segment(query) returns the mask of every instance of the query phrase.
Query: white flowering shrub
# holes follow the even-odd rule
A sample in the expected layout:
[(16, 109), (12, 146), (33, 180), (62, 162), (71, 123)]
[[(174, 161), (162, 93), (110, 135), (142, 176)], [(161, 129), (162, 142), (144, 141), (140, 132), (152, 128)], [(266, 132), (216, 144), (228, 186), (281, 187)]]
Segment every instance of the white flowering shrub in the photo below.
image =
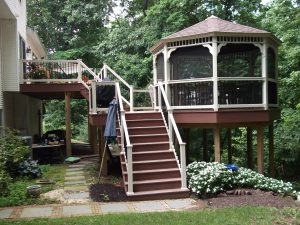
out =
[(210, 195), (218, 193), (228, 189), (240, 187), (245, 187), (259, 189), (267, 191), (271, 191), (285, 195), (289, 195), (295, 197), (297, 196), (297, 193), (290, 182), (283, 182), (283, 181), (267, 177), (252, 170), (245, 168), (241, 167), (236, 171), (228, 170), (225, 165), (225, 164), (213, 162), (209, 163), (203, 162), (193, 162), (187, 166), (187, 175), (188, 183), (190, 190), (198, 195), (208, 194)]

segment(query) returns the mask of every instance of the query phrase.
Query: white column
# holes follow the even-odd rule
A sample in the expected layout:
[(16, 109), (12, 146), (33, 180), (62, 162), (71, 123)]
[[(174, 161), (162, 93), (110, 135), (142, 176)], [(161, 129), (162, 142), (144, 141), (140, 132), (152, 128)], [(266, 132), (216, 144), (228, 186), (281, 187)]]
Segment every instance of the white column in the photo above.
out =
[(157, 83), (157, 69), (156, 62), (157, 56), (155, 55), (153, 55), (153, 84), (156, 85)]
[(218, 111), (218, 70), (217, 64), (218, 48), (217, 37), (213, 37), (212, 44), (212, 52), (211, 52), (213, 60), (213, 105), (214, 111)]
[(267, 40), (265, 37), (264, 40), (262, 50), (262, 75), (263, 79), (262, 92), (262, 100), (265, 110), (269, 109), (268, 108), (268, 85), (267, 72), (268, 74), (267, 67), (267, 48), (268, 48), (267, 44)]
[(167, 83), (170, 79), (170, 68), (168, 56), (168, 49), (166, 43), (164, 46), (164, 52), (163, 50), (164, 58), (164, 74), (165, 90), (166, 94), (168, 98), (169, 103), (170, 101), (170, 92), (169, 85)]

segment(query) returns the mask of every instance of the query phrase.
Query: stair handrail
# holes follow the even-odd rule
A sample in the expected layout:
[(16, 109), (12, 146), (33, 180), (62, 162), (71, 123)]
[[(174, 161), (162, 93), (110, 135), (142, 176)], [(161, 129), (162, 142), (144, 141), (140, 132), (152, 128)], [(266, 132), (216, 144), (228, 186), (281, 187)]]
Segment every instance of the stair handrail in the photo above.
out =
[[(77, 60), (79, 65), (89, 72), (93, 77), (93, 79), (97, 81), (101, 81), (94, 71), (91, 70), (86, 64), (81, 61), (83, 60), (78, 59), (80, 60)], [(79, 76), (79, 77), (82, 81), (82, 77), (81, 75), (82, 71), (81, 69)]]
[[(120, 112), (121, 124), (120, 128), (121, 138), (121, 151), (124, 155), (124, 156), (126, 160), (126, 154), (127, 156), (127, 162), (125, 161), (127, 169), (127, 178), (128, 188), (127, 190), (128, 194), (133, 194), (133, 175), (132, 156), (132, 149), (133, 147), (130, 141), (129, 136), (128, 129), (125, 116), (125, 111), (123, 107), (123, 97), (121, 93), (119, 82), (116, 82), (115, 84), (118, 103), (120, 107)], [(126, 144), (127, 154), (125, 153), (125, 141), (126, 139)], [(125, 135), (125, 139), (124, 141), (124, 137)]]
[(177, 139), (180, 146), (180, 159), (181, 179), (181, 186), (182, 190), (187, 188), (186, 173), (186, 143), (183, 142), (181, 137), (176, 123), (173, 114), (173, 110), (170, 105), (168, 100), (167, 95), (163, 87), (163, 85), (161, 81), (159, 81), (158, 84), (158, 100), (159, 98), (158, 105), (159, 108), (162, 112), (161, 96), (164, 101), (167, 109), (168, 115), (168, 131), (170, 143), (170, 148), (174, 150), (173, 141), (173, 129), (174, 131)]
[[(102, 77), (103, 79), (107, 77), (107, 72), (109, 71), (112, 75), (113, 73), (113, 76), (117, 78), (117, 80), (121, 81), (129, 90), (129, 101), (125, 100), (126, 104), (128, 104), (129, 102), (130, 111), (133, 111), (133, 89), (134, 89), (133, 85), (129, 85), (125, 80), (112, 69), (106, 64), (104, 62), (103, 69), (103, 73)], [(126, 99), (123, 96), (121, 97), (124, 99)]]

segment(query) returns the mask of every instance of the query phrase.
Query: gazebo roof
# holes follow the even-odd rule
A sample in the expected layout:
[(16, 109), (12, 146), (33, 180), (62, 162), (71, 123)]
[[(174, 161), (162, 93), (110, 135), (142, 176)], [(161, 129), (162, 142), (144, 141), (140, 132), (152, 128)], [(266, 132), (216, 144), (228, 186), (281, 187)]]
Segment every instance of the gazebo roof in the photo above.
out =
[(156, 49), (161, 47), (165, 43), (172, 41), (188, 39), (193, 38), (191, 37), (214, 35), (218, 34), (237, 35), (239, 34), (244, 36), (247, 34), (253, 36), (253, 35), (262, 36), (268, 36), (273, 38), (276, 42), (280, 43), (280, 41), (273, 35), (270, 32), (262, 30), (232, 22), (227, 21), (219, 18), (215, 16), (210, 16), (203, 21), (172, 34), (164, 38), (153, 46), (150, 50), (151, 52), (155, 52)]

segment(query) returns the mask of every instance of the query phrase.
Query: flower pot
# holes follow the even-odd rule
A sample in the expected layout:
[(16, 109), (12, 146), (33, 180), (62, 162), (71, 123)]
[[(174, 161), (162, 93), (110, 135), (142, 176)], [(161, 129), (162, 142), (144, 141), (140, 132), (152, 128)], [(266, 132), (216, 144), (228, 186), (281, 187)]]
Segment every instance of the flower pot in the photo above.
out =
[(40, 196), (41, 190), (41, 186), (39, 185), (31, 185), (33, 186), (28, 186), (27, 189), (27, 194), (29, 197), (38, 198)]

